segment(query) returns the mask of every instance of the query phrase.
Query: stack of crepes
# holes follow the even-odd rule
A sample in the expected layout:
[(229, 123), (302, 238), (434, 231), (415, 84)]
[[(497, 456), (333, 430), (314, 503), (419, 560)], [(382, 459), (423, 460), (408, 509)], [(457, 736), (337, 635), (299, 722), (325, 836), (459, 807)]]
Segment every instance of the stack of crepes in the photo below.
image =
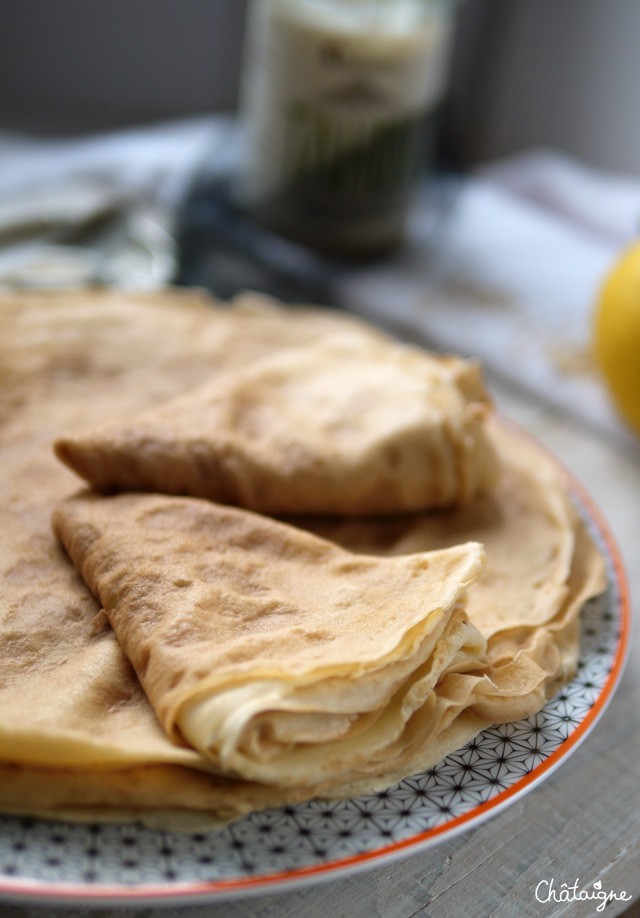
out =
[(579, 609), (604, 586), (604, 562), (572, 505), (562, 473), (536, 446), (496, 421), (476, 364), (403, 345), (353, 317), (309, 307), (288, 308), (248, 293), (225, 307), (201, 294), (175, 291), (145, 295), (85, 292), (7, 294), (0, 299), (0, 579), (0, 809), (77, 820), (139, 820), (167, 828), (214, 827), (261, 808), (379, 789), (430, 766), (488, 726), (533, 714), (576, 669)]

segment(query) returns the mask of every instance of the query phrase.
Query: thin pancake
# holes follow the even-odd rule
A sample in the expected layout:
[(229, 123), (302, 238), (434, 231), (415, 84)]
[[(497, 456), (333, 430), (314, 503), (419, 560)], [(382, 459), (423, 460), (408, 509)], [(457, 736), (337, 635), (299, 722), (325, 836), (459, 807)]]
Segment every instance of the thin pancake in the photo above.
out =
[(143, 414), (61, 437), (55, 444), (57, 456), (97, 489), (192, 495), (276, 515), (302, 512), (356, 516), (390, 513), (468, 503), (495, 480), (496, 461), (484, 427), (490, 405), (477, 364), (454, 357), (435, 356), (415, 348), (344, 332), (272, 355)]
[(467, 506), (440, 513), (409, 515), (389, 520), (347, 522), (298, 518), (295, 522), (352, 550), (389, 555), (426, 551), (474, 539), (484, 544), (487, 566), (468, 594), (467, 614), (487, 641), (487, 654), (492, 667), (490, 674), (493, 680), (510, 676), (514, 698), (533, 686), (540, 704), (561, 679), (568, 679), (576, 669), (578, 646), (577, 621), (582, 604), (602, 591), (606, 582), (604, 560), (577, 514), (567, 492), (566, 479), (556, 462), (528, 438), (494, 419), (489, 422), (490, 434), (503, 471), (493, 490)]
[(0, 479), (0, 574), (4, 586), (0, 597), (0, 651), (4, 679), (0, 687), (0, 768), (0, 806), (7, 811), (36, 813), (80, 819), (144, 819), (146, 823), (215, 825), (255, 808), (303, 799), (323, 789), (276, 790), (205, 774), (208, 764), (195, 753), (170, 742), (163, 733), (133, 671), (122, 652), (97, 603), (73, 569), (50, 530), (51, 507), (57, 500), (76, 489), (75, 478), (52, 456), (51, 443), (63, 431), (139, 411), (276, 349), (333, 333), (339, 328), (361, 328), (363, 336), (380, 337), (379, 333), (345, 317), (310, 309), (290, 311), (251, 296), (223, 310), (205, 296), (174, 292), (154, 296), (86, 291), (80, 293), (11, 295), (0, 297), (0, 426), (0, 452), (4, 474)]
[[(196, 499), (137, 494), (102, 497), (87, 492), (62, 502), (54, 512), (54, 528), (92, 592), (98, 597), (168, 736), (178, 744), (184, 739), (223, 773), (282, 786), (343, 782), (351, 773), (385, 772), (388, 747), (397, 756), (407, 722), (423, 707), (435, 712), (434, 687), (449, 673), (476, 669), (485, 644), (463, 615), (460, 598), (481, 569), (482, 549), (476, 542), (440, 551), (388, 558), (355, 556), (329, 542), (257, 514)], [(433, 728), (423, 731), (426, 753)]]

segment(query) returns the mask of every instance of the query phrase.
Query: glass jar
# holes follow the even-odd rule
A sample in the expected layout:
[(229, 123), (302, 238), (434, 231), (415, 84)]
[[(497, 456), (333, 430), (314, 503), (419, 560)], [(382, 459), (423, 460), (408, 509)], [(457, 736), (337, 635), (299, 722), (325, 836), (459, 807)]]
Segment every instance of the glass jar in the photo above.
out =
[(258, 222), (283, 235), (321, 251), (350, 256), (370, 256), (394, 247), (402, 238), (406, 214), (418, 169), (425, 121), (440, 100), (445, 86), (454, 0), (252, 0), (245, 37), (241, 114), (245, 135), (245, 156), (238, 184), (241, 203)]

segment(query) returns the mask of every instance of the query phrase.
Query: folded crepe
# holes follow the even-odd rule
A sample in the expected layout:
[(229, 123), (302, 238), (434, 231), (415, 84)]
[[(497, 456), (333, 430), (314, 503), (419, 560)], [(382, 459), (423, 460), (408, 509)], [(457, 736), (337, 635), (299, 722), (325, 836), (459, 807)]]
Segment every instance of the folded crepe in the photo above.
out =
[(340, 521), (331, 519), (297, 518), (296, 523), (351, 550), (370, 554), (395, 555), (454, 545), (469, 538), (483, 543), (486, 554), (486, 567), (469, 592), (466, 614), (487, 641), (488, 672), (514, 699), (537, 696), (539, 706), (576, 672), (579, 647), (579, 613), (587, 600), (603, 591), (607, 580), (604, 559), (584, 525), (568, 493), (566, 477), (558, 463), (524, 433), (493, 418), (486, 426), (502, 471), (494, 487), (471, 504), (439, 513), (409, 515), (385, 520)]
[(55, 442), (56, 455), (96, 488), (108, 491), (151, 491), (198, 496), (271, 514), (312, 513), (357, 516), (398, 512), (467, 503), (491, 485), (497, 474), (495, 458), (485, 427), (490, 405), (477, 364), (454, 357), (444, 357), (344, 330), (339, 334), (324, 337), (306, 346), (278, 352), (152, 410), (85, 431), (67, 434)]
[[(91, 590), (98, 598), (167, 735), (177, 744), (186, 743), (224, 774), (286, 787), (344, 781), (356, 774), (387, 772), (388, 749), (396, 763), (407, 724), (421, 706), (433, 707), (433, 688), (445, 673), (476, 669), (485, 644), (463, 614), (462, 596), (481, 568), (482, 548), (474, 542), (440, 551), (387, 558), (355, 556), (327, 541), (264, 516), (195, 499), (131, 493), (107, 498), (85, 493), (66, 500), (54, 510), (53, 527)], [(424, 731), (424, 755), (428, 755), (429, 731)]]

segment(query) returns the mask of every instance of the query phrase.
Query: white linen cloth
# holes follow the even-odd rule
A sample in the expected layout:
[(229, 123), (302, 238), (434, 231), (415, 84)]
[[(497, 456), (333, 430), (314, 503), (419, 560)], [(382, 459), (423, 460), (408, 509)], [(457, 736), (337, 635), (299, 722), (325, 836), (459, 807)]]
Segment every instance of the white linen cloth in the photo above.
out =
[(167, 283), (175, 272), (174, 222), (176, 211), (195, 173), (210, 159), (223, 162), (228, 150), (229, 119), (202, 117), (73, 140), (45, 140), (0, 132), (0, 286), (68, 286), (85, 283), (99, 283), (149, 289)]
[[(339, 303), (376, 321), (397, 327), (430, 346), (478, 356), (489, 368), (637, 450), (640, 443), (617, 418), (591, 355), (593, 311), (601, 281), (623, 246), (634, 238), (640, 225), (640, 179), (600, 173), (552, 151), (533, 151), (489, 165), (459, 183), (443, 212), (427, 191), (418, 199), (405, 248), (392, 258), (352, 270), (318, 263)], [(238, 162), (238, 131), (229, 117), (205, 116), (76, 140), (41, 140), (0, 133), (0, 287), (56, 286), (90, 282), (150, 289), (169, 283), (176, 272), (175, 215), (196, 176), (230, 173)], [(278, 253), (280, 270), (296, 263), (303, 274), (314, 257), (265, 236), (263, 250)]]

